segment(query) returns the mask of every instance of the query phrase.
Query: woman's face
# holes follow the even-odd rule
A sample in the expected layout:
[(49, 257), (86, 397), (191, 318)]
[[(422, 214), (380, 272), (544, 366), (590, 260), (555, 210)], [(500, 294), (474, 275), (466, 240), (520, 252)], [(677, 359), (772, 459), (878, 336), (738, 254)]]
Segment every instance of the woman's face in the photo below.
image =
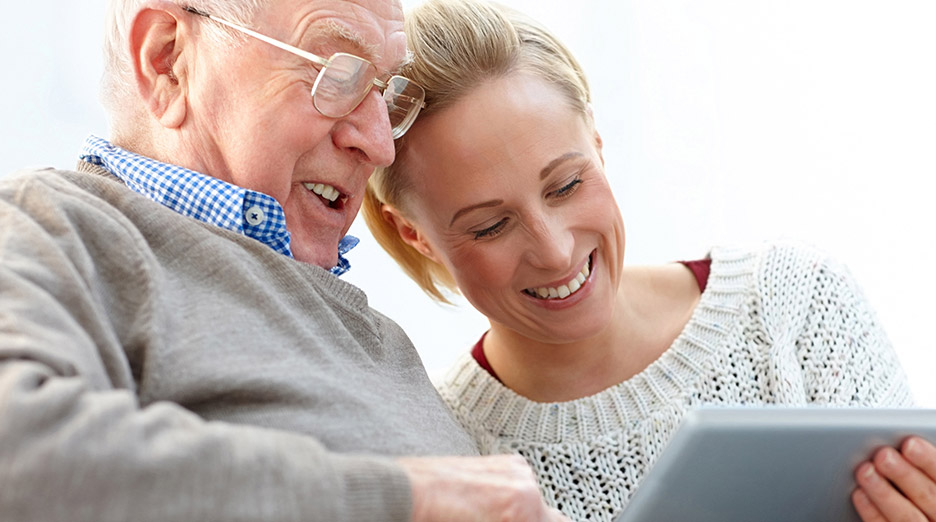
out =
[(590, 119), (572, 108), (558, 90), (532, 75), (517, 73), (482, 84), (454, 105), (417, 122), (410, 132), (405, 159), (411, 190), (405, 197), (406, 214), (411, 228), (401, 232), (405, 239), (448, 269), (468, 301), (491, 320), (492, 328), (506, 327), (530, 338), (549, 343), (571, 342), (597, 335), (608, 325), (614, 306), (624, 252), (623, 221), (603, 171), (600, 140)]

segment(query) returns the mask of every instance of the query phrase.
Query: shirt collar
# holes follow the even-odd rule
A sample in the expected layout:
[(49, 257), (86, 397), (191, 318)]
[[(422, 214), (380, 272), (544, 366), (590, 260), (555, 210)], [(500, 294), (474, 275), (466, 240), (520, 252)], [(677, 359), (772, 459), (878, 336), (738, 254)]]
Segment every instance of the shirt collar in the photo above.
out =
[[(92, 135), (85, 140), (80, 157), (83, 161), (103, 167), (120, 179), (132, 190), (183, 215), (242, 234), (262, 242), (283, 255), (293, 257), (290, 245), (290, 235), (286, 228), (285, 214), (280, 204), (271, 196), (234, 185), (213, 177), (174, 165), (163, 163), (114, 146), (106, 140)], [(350, 264), (343, 256), (360, 241), (354, 236), (345, 236), (338, 244), (338, 264), (330, 270), (337, 276), (349, 271)]]

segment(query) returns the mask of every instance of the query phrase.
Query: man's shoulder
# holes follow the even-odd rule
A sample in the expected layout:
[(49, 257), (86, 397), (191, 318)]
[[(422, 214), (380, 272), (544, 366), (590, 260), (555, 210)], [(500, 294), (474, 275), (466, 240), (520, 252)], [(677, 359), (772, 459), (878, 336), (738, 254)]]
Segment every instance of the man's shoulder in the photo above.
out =
[(0, 199), (16, 203), (26, 194), (33, 193), (43, 193), (50, 198), (50, 203), (61, 199), (94, 197), (99, 198), (106, 197), (107, 193), (122, 194), (130, 191), (116, 178), (103, 169), (96, 167), (91, 166), (86, 170), (80, 171), (49, 168), (19, 170), (0, 179)]
[(122, 182), (106, 173), (72, 171), (51, 169), (20, 170), (0, 180), (0, 226), (6, 231), (2, 248), (18, 248), (18, 244), (47, 241), (67, 250), (87, 248), (91, 245), (112, 248), (140, 249), (145, 242), (140, 228), (146, 217), (158, 211), (151, 202), (129, 190)]

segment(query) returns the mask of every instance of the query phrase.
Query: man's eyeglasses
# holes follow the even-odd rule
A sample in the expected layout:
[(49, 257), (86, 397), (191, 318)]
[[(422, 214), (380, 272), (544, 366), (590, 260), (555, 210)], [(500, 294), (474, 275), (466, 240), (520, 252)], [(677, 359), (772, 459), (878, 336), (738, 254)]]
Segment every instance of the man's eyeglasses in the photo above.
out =
[(410, 127), (424, 105), (425, 91), (421, 86), (402, 76), (393, 76), (385, 82), (377, 78), (377, 68), (370, 62), (357, 56), (339, 52), (326, 59), (229, 21), (214, 16), (191, 7), (184, 7), (186, 11), (207, 18), (310, 61), (322, 67), (319, 71), (311, 91), (314, 106), (322, 115), (332, 118), (342, 118), (357, 108), (374, 86), (379, 88), (387, 105), (393, 140), (401, 137)]

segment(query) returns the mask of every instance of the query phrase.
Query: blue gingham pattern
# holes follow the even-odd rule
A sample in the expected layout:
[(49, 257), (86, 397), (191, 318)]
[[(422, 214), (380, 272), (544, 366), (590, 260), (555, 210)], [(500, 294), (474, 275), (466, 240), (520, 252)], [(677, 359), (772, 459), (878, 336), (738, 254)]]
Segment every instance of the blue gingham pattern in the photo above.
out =
[[(85, 141), (80, 158), (89, 163), (103, 167), (120, 179), (132, 190), (183, 215), (242, 234), (262, 242), (282, 254), (291, 257), (290, 235), (286, 228), (285, 214), (279, 203), (271, 196), (230, 184), (218, 179), (177, 166), (160, 162), (117, 147), (100, 137), (90, 136)], [(341, 275), (349, 270), (350, 264), (343, 256), (360, 241), (354, 236), (346, 236), (339, 243), (338, 264), (330, 270), (336, 275)]]

